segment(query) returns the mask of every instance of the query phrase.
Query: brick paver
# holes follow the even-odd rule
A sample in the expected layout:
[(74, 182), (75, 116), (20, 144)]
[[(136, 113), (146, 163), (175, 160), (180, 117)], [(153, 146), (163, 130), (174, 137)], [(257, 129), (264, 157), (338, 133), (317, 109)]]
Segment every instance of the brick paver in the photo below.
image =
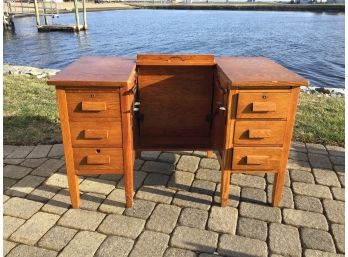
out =
[(290, 226), (276, 223), (272, 223), (269, 230), (270, 246), (270, 250), (274, 253), (280, 254), (286, 256), (301, 256), (301, 246), (299, 234), (297, 228)]
[(59, 256), (62, 257), (92, 257), (106, 237), (107, 236), (96, 232), (86, 231), (81, 231), (76, 234), (76, 235), (63, 250)]
[(115, 257), (113, 256), (122, 257), (127, 257), (130, 251), (131, 251), (134, 244), (134, 241), (128, 238), (121, 237), (115, 236), (110, 236), (105, 240), (99, 248), (95, 255), (95, 257)]
[(141, 219), (119, 215), (108, 215), (99, 227), (98, 230), (99, 232), (112, 235), (121, 236), (133, 239), (137, 238), (143, 229), (145, 224), (145, 221)]
[(225, 256), (244, 256), (263, 257), (267, 257), (267, 243), (259, 240), (253, 239), (232, 235), (223, 234), (220, 239), (218, 249), (218, 253), (219, 253)]
[(106, 214), (104, 214), (97, 212), (80, 209), (69, 209), (60, 219), (58, 222), (58, 226), (59, 225), (71, 228), (83, 230), (89, 230), (93, 231), (97, 228), (104, 218)]
[(25, 167), (13, 165), (8, 165), (4, 167), (3, 172), (3, 176), (9, 178), (15, 179), (19, 179), (24, 177), (29, 174), (32, 170), (33, 169)]
[(125, 215), (142, 219), (146, 219), (145, 220), (149, 218), (155, 207), (155, 203), (154, 202), (137, 199), (134, 201), (133, 208), (129, 208), (125, 210)]
[(320, 229), (324, 230), (328, 230), (328, 224), (324, 215), (323, 214), (305, 211), (300, 210), (288, 209), (284, 209), (283, 212), (283, 216), (285, 224), (288, 224), (299, 227), (304, 227)]
[(222, 208), (217, 206), (213, 206), (211, 210), (208, 222), (208, 229), (216, 232), (223, 233), (230, 233), (234, 234), (236, 229), (238, 214), (238, 212), (236, 208), (230, 207)]
[(267, 227), (267, 223), (263, 221), (243, 217), (239, 217), (238, 220), (237, 230), (236, 234), (240, 235), (245, 237), (252, 238), (264, 241), (266, 241), (267, 237), (267, 232), (268, 228)]
[(38, 243), (38, 246), (48, 249), (53, 249), (51, 250), (59, 251), (61, 250), (68, 244), (78, 231), (74, 229), (58, 226), (51, 228), (40, 240)]
[(338, 224), (332, 224), (331, 226), (332, 234), (334, 241), (335, 241), (338, 252), (344, 253), (345, 251), (345, 234), (344, 225)]
[(326, 212), (327, 218), (328, 220), (334, 223), (337, 223), (344, 224), (345, 222), (344, 216), (345, 218), (344, 211), (345, 213), (344, 206), (344, 202), (332, 200), (326, 200), (326, 198), (323, 202), (324, 208), (325, 214)]
[(155, 209), (152, 214), (146, 225), (146, 229), (155, 231), (163, 233), (170, 234), (173, 230), (177, 222), (181, 209), (180, 207), (169, 205), (163, 204), (159, 204)]
[(242, 202), (240, 205), (239, 212), (240, 215), (246, 217), (253, 218), (270, 222), (281, 222), (281, 212), (279, 208), (274, 208), (253, 203)]
[(130, 257), (145, 257), (162, 256), (164, 252), (168, 245), (169, 240), (170, 236), (162, 233), (150, 231), (144, 231), (140, 236), (129, 256)]
[(181, 213), (181, 215), (179, 219), (179, 225), (196, 228), (203, 229), (205, 228), (208, 218), (208, 211), (192, 208), (184, 208)]
[(171, 246), (182, 248), (190, 250), (203, 252), (214, 253), (217, 247), (218, 239), (218, 233), (212, 232), (206, 230), (202, 230), (195, 228), (191, 228), (183, 226), (178, 226), (174, 231), (171, 240)]
[(134, 208), (125, 209), (124, 179), (122, 175), (109, 174), (90, 177), (80, 177), (81, 209), (72, 209), (67, 184), (62, 144), (31, 146), (4, 146), (4, 256), (15, 256), (59, 256), (138, 257), (154, 256), (175, 257), (262, 256), (272, 257), (343, 257), (345, 253), (344, 240), (344, 178), (345, 174), (344, 157), (345, 148), (293, 142), (286, 174), (282, 201), (279, 208), (271, 207), (274, 175), (270, 173), (242, 174), (233, 174), (231, 178), (230, 194), (227, 208), (220, 208), (221, 172), (216, 158), (207, 158), (206, 152), (194, 151), (163, 152), (157, 151), (142, 152), (141, 159), (136, 160), (134, 168)]
[(59, 218), (59, 216), (58, 215), (41, 212), (39, 212), (35, 214), (28, 220), (15, 232), (11, 235), (10, 239), (16, 242), (18, 242), (26, 244), (33, 245), (55, 224)]
[(335, 253), (335, 246), (332, 237), (329, 233), (325, 231), (307, 228), (302, 228), (301, 231), (301, 235), (303, 246), (308, 249), (312, 249), (319, 250), (327, 252), (331, 252)]

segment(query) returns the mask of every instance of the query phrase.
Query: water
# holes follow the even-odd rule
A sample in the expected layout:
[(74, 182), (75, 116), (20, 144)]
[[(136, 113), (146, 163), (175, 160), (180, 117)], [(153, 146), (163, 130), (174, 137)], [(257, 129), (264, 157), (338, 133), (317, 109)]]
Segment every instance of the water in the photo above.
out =
[[(15, 20), (16, 34), (4, 33), (4, 63), (61, 69), (81, 56), (94, 55), (134, 56), (138, 53), (211, 53), (217, 56), (264, 56), (272, 59), (300, 74), (311, 81), (311, 85), (320, 87), (327, 86), (344, 88), (344, 15), (304, 12), (207, 11), (159, 10), (124, 10), (120, 11), (112, 11), (92, 12), (88, 13), (88, 31), (79, 34), (59, 32), (43, 33), (38, 33), (35, 26), (35, 21), (34, 17), (19, 18)], [(59, 19), (55, 19), (55, 23), (68, 24), (74, 23), (74, 16), (70, 14), (62, 14)]]

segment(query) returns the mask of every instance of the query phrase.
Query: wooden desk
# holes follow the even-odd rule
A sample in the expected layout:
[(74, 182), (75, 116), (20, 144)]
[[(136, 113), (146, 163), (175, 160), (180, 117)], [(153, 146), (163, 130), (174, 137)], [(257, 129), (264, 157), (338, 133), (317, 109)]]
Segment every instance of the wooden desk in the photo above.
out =
[(52, 78), (48, 83), (56, 86), (70, 194), (73, 207), (78, 209), (80, 201), (78, 185), (78, 175), (89, 174), (124, 174), (126, 202), (127, 207), (133, 207), (133, 164), (136, 152), (143, 150), (200, 150), (215, 151), (218, 155), (222, 171), (221, 206), (227, 206), (231, 173), (252, 172), (275, 172), (275, 180), (273, 205), (278, 207), (281, 197), (300, 86), (308, 85), (308, 81), (269, 59), (256, 57), (228, 57), (216, 58), (212, 55), (138, 55), (136, 59), (112, 57), (84, 57), (75, 62)]

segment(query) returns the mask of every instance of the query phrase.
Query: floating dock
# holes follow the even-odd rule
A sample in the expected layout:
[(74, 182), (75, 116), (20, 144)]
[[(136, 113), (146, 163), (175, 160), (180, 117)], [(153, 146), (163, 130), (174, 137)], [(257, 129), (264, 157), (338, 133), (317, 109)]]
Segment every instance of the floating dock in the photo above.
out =
[(38, 32), (51, 32), (55, 31), (70, 32), (77, 32), (83, 30), (83, 26), (70, 25), (65, 25), (54, 24), (50, 25), (44, 25), (38, 26)]

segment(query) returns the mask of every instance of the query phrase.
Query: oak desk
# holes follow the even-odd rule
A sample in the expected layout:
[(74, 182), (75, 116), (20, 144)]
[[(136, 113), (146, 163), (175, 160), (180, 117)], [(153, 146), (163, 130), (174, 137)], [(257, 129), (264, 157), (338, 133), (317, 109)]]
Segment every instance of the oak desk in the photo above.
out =
[(212, 55), (138, 55), (136, 59), (113, 57), (84, 57), (78, 60), (50, 79), (48, 83), (56, 86), (70, 194), (73, 208), (78, 208), (80, 201), (78, 185), (78, 175), (89, 174), (124, 174), (126, 202), (127, 207), (133, 207), (133, 164), (136, 153), (142, 150), (200, 150), (215, 151), (220, 161), (222, 173), (221, 184), (221, 205), (226, 207), (228, 199), (231, 173), (252, 172), (275, 172), (275, 180), (273, 205), (276, 206), (280, 203), (300, 86), (308, 85), (308, 81), (269, 59), (256, 57), (228, 57), (216, 58)]

